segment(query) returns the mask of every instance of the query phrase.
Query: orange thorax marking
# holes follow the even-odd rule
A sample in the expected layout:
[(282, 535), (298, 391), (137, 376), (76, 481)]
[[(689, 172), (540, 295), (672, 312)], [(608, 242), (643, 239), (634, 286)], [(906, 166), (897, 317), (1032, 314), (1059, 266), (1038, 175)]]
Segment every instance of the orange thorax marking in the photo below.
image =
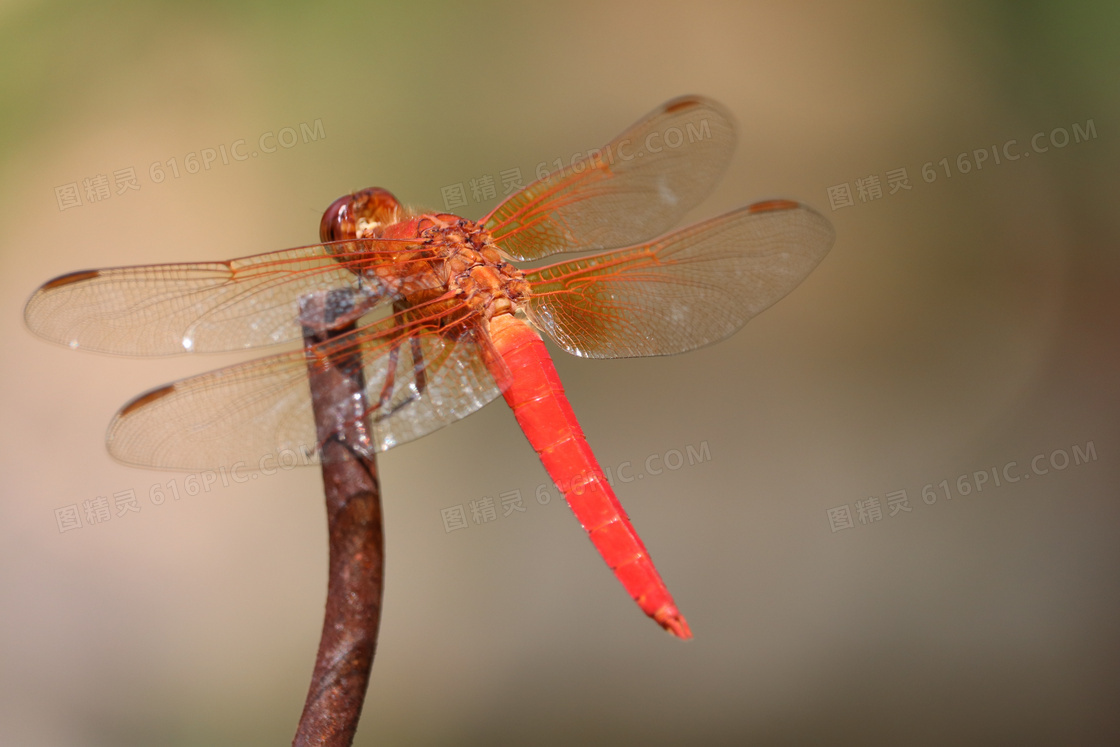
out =
[(476, 223), (450, 214), (424, 214), (391, 224), (377, 231), (380, 238), (400, 240), (401, 251), (381, 255), (382, 259), (367, 263), (358, 262), (360, 272), (373, 277), (396, 297), (405, 313), (413, 309), (426, 318), (439, 317), (441, 326), (452, 324), (472, 314), (480, 314), (487, 319), (496, 314), (513, 313), (528, 296), (529, 286), (521, 271), (504, 260), (489, 233)]

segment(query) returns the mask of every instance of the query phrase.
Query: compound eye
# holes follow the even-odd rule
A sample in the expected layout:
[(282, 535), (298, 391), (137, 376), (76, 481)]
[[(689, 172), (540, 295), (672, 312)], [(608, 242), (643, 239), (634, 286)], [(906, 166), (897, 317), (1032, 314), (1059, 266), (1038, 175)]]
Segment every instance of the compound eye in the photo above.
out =
[(338, 199), (330, 205), (323, 215), (320, 226), (320, 239), (324, 242), (365, 238), (376, 234), (379, 228), (398, 222), (401, 216), (402, 208), (398, 200), (389, 192), (382, 188), (367, 188)]
[(352, 195), (349, 213), (351, 220), (355, 221), (357, 231), (360, 235), (372, 229), (396, 223), (399, 219), (402, 209), (400, 203), (389, 191), (382, 188), (375, 187), (364, 189)]
[(352, 199), (352, 195), (346, 195), (335, 200), (324, 213), (320, 225), (320, 241), (326, 242), (356, 238), (354, 223), (350, 215), (349, 207)]

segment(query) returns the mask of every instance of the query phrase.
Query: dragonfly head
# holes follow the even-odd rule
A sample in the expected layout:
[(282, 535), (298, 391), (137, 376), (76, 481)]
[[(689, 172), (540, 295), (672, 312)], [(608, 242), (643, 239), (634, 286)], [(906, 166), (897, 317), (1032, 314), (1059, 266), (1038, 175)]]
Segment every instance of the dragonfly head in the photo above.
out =
[(397, 222), (403, 210), (400, 203), (390, 192), (382, 188), (372, 187), (341, 197), (333, 202), (324, 213), (320, 225), (320, 240), (326, 242), (368, 237), (374, 233), (374, 229)]

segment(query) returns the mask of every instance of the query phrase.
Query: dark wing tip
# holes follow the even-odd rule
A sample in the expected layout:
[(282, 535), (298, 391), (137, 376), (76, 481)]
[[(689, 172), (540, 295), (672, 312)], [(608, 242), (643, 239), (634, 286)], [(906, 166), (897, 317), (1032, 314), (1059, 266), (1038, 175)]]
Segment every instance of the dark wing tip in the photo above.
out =
[(43, 284), (39, 290), (41, 292), (53, 290), (67, 285), (97, 278), (101, 274), (99, 270), (86, 270), (65, 274), (55, 278)]
[(117, 418), (122, 418), (127, 416), (134, 411), (173, 392), (175, 388), (175, 384), (169, 384), (148, 391), (134, 398), (122, 407)]
[(809, 205), (792, 200), (777, 198), (753, 203), (746, 208), (747, 212), (753, 215), (798, 210), (812, 217), (817, 223), (820, 230), (827, 238), (823, 245), (824, 254), (828, 252), (835, 240), (835, 229), (829, 220)]
[[(101, 276), (101, 270), (83, 270), (62, 275), (52, 279), (43, 284), (33, 293), (24, 306), (24, 318), (28, 328), (36, 334), (46, 339), (66, 344), (49, 332), (52, 322), (49, 311), (51, 304), (57, 303), (58, 297), (49, 295), (54, 291), (72, 285), (95, 279)], [(41, 312), (42, 304), (47, 304), (48, 313)]]
[(753, 214), (768, 212), (798, 209), (802, 207), (802, 204), (796, 201), (784, 199), (773, 199), (755, 203), (748, 206), (748, 211)]
[(709, 103), (707, 99), (701, 96), (695, 95), (686, 95), (670, 100), (663, 105), (663, 108), (666, 113), (673, 113), (694, 107), (704, 105)]

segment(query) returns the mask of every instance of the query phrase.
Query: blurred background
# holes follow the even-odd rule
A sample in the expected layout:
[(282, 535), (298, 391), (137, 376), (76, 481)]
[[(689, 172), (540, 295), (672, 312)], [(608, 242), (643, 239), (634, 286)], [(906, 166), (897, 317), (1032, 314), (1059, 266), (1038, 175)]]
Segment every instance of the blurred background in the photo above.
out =
[[(326, 577), (326, 533), (319, 471), (301, 468), (187, 494), (186, 475), (125, 468), (106, 455), (103, 429), (122, 402), (155, 385), (252, 357), (248, 354), (129, 360), (72, 351), (37, 339), (23, 326), (22, 305), (38, 284), (65, 271), (137, 263), (222, 259), (315, 242), (320, 213), (336, 196), (370, 185), (389, 187), (403, 202), (480, 217), (502, 196), (501, 173), (518, 169), (528, 182), (538, 167), (603, 144), (661, 102), (688, 92), (719, 99), (736, 115), (741, 140), (727, 176), (693, 219), (777, 195), (809, 202), (833, 220), (838, 238), (830, 255), (794, 293), (723, 343), (677, 358), (597, 362), (556, 355), (573, 406), (618, 492), (696, 635), (686, 644), (667, 636), (629, 601), (551, 486), (507, 409), (501, 404), (381, 457), (388, 565), (380, 642), (357, 744), (1100, 744), (1120, 742), (1120, 596), (1118, 195), (1120, 10), (1115, 4), (999, 3), (619, 3), (349, 4), (11, 3), (0, 4), (0, 376), (0, 483), (0, 714), (5, 743), (24, 745), (265, 745), (289, 743), (302, 707), (319, 636)], [(500, 506), (495, 519), (453, 529), (443, 512), (488, 497)], [(90, 523), (85, 502), (131, 493), (139, 510)], [(520, 490), (526, 510), (503, 516), (498, 496)]]

